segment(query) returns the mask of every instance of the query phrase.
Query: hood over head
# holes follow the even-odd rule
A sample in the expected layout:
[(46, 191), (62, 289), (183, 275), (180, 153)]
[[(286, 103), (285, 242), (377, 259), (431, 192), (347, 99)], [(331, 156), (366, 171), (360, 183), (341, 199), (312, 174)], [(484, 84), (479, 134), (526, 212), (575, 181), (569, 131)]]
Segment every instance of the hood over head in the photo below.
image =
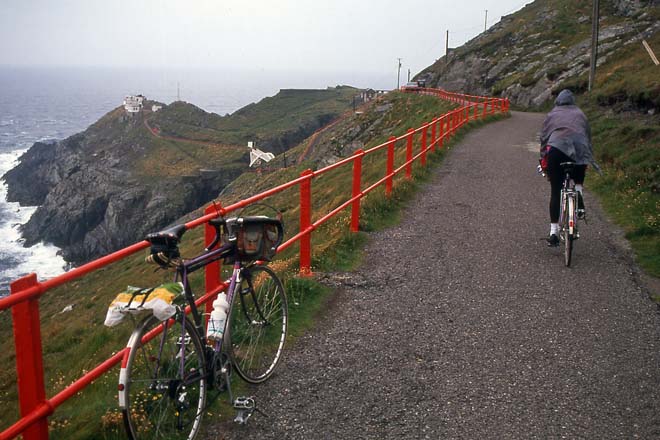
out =
[(575, 98), (572, 92), (568, 89), (565, 89), (560, 92), (555, 101), (555, 105), (559, 106), (566, 105), (575, 105)]

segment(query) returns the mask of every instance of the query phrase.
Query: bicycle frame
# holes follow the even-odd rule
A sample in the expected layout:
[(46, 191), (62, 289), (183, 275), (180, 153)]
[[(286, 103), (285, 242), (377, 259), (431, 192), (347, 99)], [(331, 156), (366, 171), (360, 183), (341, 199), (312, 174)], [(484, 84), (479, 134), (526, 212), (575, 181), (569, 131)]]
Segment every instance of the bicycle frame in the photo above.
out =
[(202, 317), (197, 308), (192, 290), (188, 281), (188, 275), (216, 261), (233, 256), (234, 260), (233, 269), (227, 294), (227, 300), (230, 305), (235, 288), (236, 282), (240, 276), (241, 262), (238, 260), (234, 242), (231, 242), (215, 250), (200, 255), (189, 260), (184, 261), (177, 269), (174, 281), (176, 282), (180, 279), (183, 284), (186, 301), (190, 306), (195, 326), (203, 341), (206, 342), (206, 334)]
[(565, 176), (560, 198), (560, 214), (559, 223), (561, 228), (565, 224), (566, 216), (569, 215), (568, 221), (569, 231), (570, 235), (574, 233), (575, 223), (575, 218), (574, 213), (566, 212), (566, 207), (568, 199), (572, 199), (573, 203), (572, 205), (574, 209), (577, 205), (577, 193), (573, 179), (571, 177), (568, 171)]

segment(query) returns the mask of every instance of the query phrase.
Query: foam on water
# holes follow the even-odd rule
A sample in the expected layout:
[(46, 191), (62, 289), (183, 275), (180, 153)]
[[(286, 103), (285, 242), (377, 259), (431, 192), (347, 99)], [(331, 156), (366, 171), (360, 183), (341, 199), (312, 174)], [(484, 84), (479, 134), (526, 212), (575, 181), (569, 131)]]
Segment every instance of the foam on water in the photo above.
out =
[[(23, 240), (19, 229), (21, 225), (27, 222), (35, 211), (37, 207), (22, 207), (17, 203), (7, 202), (7, 185), (3, 182), (0, 186), (0, 232), (0, 258), (4, 263), (0, 269), (0, 295), (8, 292), (10, 282), (19, 277), (35, 271), (40, 279), (51, 278), (65, 272), (66, 263), (62, 257), (58, 254), (59, 248), (49, 244), (40, 243), (28, 248), (23, 246)], [(27, 150), (15, 150), (15, 151), (0, 153), (0, 176), (17, 165), (17, 159)]]

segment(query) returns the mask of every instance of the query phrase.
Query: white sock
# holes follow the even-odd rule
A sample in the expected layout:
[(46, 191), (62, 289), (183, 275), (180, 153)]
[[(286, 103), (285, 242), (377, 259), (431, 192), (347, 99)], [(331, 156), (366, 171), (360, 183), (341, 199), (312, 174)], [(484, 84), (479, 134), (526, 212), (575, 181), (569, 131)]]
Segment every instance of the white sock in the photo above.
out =
[(551, 223), (550, 234), (551, 235), (557, 235), (559, 228), (559, 224), (557, 223)]
[(579, 193), (582, 193), (583, 191), (583, 185), (581, 184), (577, 184), (576, 183), (575, 188)]

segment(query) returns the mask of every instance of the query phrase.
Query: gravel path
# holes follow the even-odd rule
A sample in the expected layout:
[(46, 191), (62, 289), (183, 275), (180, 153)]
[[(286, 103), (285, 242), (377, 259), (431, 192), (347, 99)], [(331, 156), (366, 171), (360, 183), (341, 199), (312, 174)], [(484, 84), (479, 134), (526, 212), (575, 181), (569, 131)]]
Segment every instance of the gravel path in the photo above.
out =
[(512, 117), (472, 131), (452, 150), (434, 178), (418, 195), (399, 226), (374, 234), (365, 252), (372, 258), (355, 273), (327, 276), (328, 282), (337, 283), (337, 292), (318, 328), (289, 347), (277, 375), (254, 391), (260, 405), (271, 417), (255, 415), (247, 426), (217, 425), (207, 439), (285, 439), (594, 438), (660, 438), (660, 320), (657, 307), (647, 297), (622, 236), (607, 220), (593, 197), (585, 196), (590, 223), (582, 228), (571, 269), (564, 268), (562, 255), (539, 240), (548, 232), (547, 206), (550, 185), (536, 174), (536, 136), (544, 115), (514, 112)]

